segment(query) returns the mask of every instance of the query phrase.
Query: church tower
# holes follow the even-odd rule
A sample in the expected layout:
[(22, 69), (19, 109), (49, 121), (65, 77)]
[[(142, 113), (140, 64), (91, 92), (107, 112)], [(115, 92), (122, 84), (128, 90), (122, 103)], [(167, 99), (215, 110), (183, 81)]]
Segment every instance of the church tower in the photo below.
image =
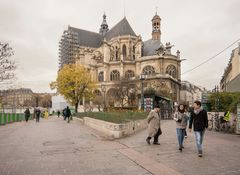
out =
[(156, 13), (152, 20), (152, 40), (161, 40), (161, 32), (160, 28), (161, 18), (157, 15), (157, 11)]
[(99, 33), (103, 38), (107, 32), (109, 29), (108, 30), (108, 25), (106, 21), (106, 17), (105, 12), (103, 16), (103, 21), (101, 25), (101, 27), (99, 31)]

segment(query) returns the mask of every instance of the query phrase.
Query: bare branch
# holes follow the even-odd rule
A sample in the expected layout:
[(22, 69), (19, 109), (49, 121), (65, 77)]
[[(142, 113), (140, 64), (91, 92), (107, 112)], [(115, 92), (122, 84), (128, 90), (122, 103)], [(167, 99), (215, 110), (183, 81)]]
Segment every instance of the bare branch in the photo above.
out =
[(15, 76), (14, 72), (16, 68), (16, 63), (9, 58), (14, 54), (12, 48), (8, 45), (10, 44), (6, 43), (0, 41), (0, 82), (11, 79)]

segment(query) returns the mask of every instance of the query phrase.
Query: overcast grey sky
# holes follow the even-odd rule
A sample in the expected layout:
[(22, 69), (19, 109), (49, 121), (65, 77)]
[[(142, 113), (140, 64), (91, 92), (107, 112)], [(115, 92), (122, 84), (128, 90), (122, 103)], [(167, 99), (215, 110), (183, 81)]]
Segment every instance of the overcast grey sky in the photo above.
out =
[[(136, 0), (58, 0), (0, 0), (0, 40), (9, 42), (15, 52), (14, 57), (18, 65), (17, 76), (15, 83), (15, 87), (25, 87), (30, 88), (35, 92), (51, 92), (48, 84), (56, 78), (58, 67), (58, 43), (63, 32), (69, 25), (79, 28), (91, 31), (98, 32), (102, 20), (102, 16), (105, 11), (107, 18), (107, 22), (110, 28), (120, 21), (124, 16), (124, 5), (125, 7), (125, 14), (130, 24), (137, 35), (141, 35), (144, 41), (151, 38), (151, 20), (156, 11), (156, 5), (159, 16), (162, 18), (161, 28), (162, 34), (162, 43), (170, 42), (174, 44), (173, 53), (175, 53), (178, 48), (181, 52), (181, 59), (188, 59), (182, 62), (182, 72), (192, 68), (221, 51), (233, 42), (240, 38), (240, 0), (170, 0), (166, 1), (162, 0), (146, 0), (142, 1)], [(211, 89), (219, 82), (230, 57), (231, 50), (237, 47), (237, 43), (222, 54), (199, 68), (182, 76), (182, 80), (187, 80), (195, 84)]]

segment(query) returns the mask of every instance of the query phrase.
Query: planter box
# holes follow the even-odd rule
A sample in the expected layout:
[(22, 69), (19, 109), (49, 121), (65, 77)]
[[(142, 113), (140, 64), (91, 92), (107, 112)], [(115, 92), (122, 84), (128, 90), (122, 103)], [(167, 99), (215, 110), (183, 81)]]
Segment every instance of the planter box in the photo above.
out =
[(91, 118), (87, 117), (84, 117), (83, 121), (85, 125), (86, 125), (98, 131), (103, 133), (109, 137), (114, 138), (119, 138), (127, 136), (132, 134), (138, 131), (145, 129), (147, 126), (147, 121), (146, 119), (142, 120), (131, 121), (126, 123), (118, 124), (104, 121)]

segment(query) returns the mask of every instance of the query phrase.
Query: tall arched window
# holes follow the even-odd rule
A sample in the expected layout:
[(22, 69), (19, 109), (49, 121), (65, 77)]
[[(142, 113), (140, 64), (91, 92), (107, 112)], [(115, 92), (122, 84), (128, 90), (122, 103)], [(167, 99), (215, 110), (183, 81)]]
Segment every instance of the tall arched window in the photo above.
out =
[(146, 66), (145, 68), (144, 66), (142, 73), (146, 75), (154, 74), (155, 72), (155, 70), (153, 66)]
[(134, 77), (134, 72), (132, 70), (128, 70), (127, 72), (126, 70), (125, 77), (125, 78), (130, 79), (128, 78)]
[(104, 72), (100, 72), (98, 75), (98, 80), (99, 82), (103, 82), (104, 80)]
[(127, 55), (126, 51), (126, 47), (125, 43), (122, 47), (123, 59), (126, 59), (126, 55)]
[(133, 45), (133, 52), (132, 50), (133, 54), (133, 60), (135, 60), (135, 47)]
[(119, 54), (117, 46), (115, 48), (115, 60), (118, 61), (119, 60), (118, 55)]
[(177, 74), (176, 67), (173, 65), (169, 65), (168, 67), (167, 65), (166, 72), (166, 73), (170, 75), (174, 78), (177, 78)]
[(119, 81), (120, 79), (120, 72), (116, 70), (113, 70), (110, 74), (110, 81)]

